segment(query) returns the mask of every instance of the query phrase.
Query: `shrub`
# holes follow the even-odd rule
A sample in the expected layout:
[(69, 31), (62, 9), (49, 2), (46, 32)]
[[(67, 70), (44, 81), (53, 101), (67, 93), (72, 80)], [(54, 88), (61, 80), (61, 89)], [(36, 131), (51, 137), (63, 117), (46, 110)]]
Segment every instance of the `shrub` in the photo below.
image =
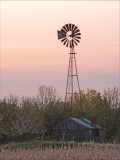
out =
[(0, 113), (0, 140), (2, 140), (3, 136), (3, 124), (2, 119), (3, 121), (3, 117)]
[(51, 136), (45, 136), (44, 139), (45, 141), (49, 141), (53, 139), (52, 138)]
[(78, 137), (74, 138), (74, 141), (79, 142), (86, 142), (91, 141), (87, 138), (83, 137)]

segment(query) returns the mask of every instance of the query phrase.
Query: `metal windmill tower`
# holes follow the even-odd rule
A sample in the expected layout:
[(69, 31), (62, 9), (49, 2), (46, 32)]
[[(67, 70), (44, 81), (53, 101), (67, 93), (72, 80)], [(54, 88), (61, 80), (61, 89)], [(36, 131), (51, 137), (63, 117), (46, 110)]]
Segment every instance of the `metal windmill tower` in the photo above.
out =
[[(70, 115), (68, 116), (72, 116), (73, 109), (73, 105), (76, 94), (78, 99), (79, 97), (79, 106), (81, 111), (81, 115), (83, 114), (82, 105), (81, 94), (79, 82), (77, 68), (76, 62), (76, 58), (75, 56), (76, 54), (74, 48), (79, 43), (81, 38), (80, 35), (81, 35), (80, 31), (77, 26), (76, 26), (73, 24), (65, 24), (60, 31), (56, 31), (58, 32), (58, 37), (65, 46), (70, 48), (69, 64), (68, 69), (67, 82), (66, 89), (65, 100), (64, 111), (68, 111), (66, 110), (66, 106), (70, 105)], [(76, 89), (77, 87), (77, 91), (76, 93)], [(75, 83), (76, 81), (76, 85)]]

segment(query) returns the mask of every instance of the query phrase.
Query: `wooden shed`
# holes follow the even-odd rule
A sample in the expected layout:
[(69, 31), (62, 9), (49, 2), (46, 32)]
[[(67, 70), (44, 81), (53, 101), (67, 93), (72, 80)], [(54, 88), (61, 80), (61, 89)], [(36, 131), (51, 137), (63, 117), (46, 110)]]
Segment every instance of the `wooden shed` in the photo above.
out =
[(77, 137), (82, 137), (97, 141), (99, 141), (99, 130), (103, 128), (99, 126), (94, 124), (89, 120), (85, 118), (72, 118), (72, 117), (60, 123), (54, 127), (53, 126), (52, 132), (52, 136), (55, 138), (61, 137), (62, 139), (63, 135), (66, 137), (76, 138)]

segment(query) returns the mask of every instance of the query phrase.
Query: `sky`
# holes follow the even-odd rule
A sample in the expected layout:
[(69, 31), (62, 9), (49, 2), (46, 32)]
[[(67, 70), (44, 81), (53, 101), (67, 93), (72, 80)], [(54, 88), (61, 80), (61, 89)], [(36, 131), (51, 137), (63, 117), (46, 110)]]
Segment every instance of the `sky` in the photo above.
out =
[(67, 72), (70, 48), (64, 46), (57, 37), (57, 30), (60, 30), (65, 24), (70, 23), (75, 24), (80, 29), (81, 35), (81, 41), (75, 48), (79, 81), (81, 89), (86, 90), (87, 88), (96, 90), (102, 92), (104, 88), (112, 87), (119, 84), (119, 33), (119, 1), (1, 1), (1, 46), (0, 65), (1, 63), (0, 76), (0, 96), (3, 97), (9, 96), (11, 94), (21, 96), (34, 96), (37, 94), (39, 86), (44, 85), (48, 86), (52, 85), (56, 88), (58, 95), (63, 97), (65, 95), (65, 91), (67, 79)]

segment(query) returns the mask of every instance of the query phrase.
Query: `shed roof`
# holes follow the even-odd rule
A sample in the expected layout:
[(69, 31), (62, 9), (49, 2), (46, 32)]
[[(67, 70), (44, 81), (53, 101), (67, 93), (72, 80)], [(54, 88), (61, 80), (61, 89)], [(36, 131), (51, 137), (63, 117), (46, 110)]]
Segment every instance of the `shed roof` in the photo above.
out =
[(89, 120), (85, 118), (73, 118), (71, 117), (70, 119), (85, 127), (89, 129), (101, 129), (103, 128), (99, 126), (94, 124)]

